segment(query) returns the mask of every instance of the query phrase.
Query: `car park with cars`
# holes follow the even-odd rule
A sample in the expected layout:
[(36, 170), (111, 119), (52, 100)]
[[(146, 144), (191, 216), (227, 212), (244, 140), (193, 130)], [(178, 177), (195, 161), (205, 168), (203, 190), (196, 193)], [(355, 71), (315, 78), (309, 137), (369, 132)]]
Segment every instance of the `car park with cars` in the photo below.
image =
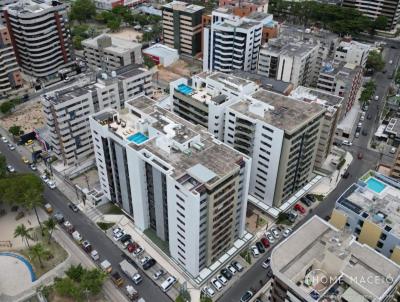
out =
[(251, 251), (254, 257), (258, 257), (260, 254), (259, 250), (258, 250), (257, 246), (253, 245), (255, 246), (251, 246)]

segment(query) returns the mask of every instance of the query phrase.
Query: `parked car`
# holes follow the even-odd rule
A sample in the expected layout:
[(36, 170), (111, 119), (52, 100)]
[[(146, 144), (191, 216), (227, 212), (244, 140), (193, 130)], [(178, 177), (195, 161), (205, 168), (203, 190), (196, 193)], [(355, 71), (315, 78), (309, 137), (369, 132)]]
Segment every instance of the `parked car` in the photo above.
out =
[(120, 238), (120, 240), (123, 244), (124, 243), (129, 240), (131, 239), (131, 235), (130, 234), (126, 234), (124, 235)]
[(368, 120), (371, 120), (372, 116), (371, 114), (368, 114), (367, 117)]
[(62, 213), (58, 212), (56, 212), (53, 217), (57, 222), (61, 224), (62, 223), (64, 222), (64, 217)]
[(357, 157), (360, 161), (363, 157), (363, 153), (361, 152), (359, 152), (357, 156)]
[(69, 203), (68, 206), (73, 212), (78, 212), (79, 210), (79, 209), (75, 204), (71, 203)]
[(270, 267), (270, 262), (271, 260), (269, 256), (262, 264), (262, 267), (266, 269)]
[(359, 138), (360, 134), (360, 132), (356, 132), (355, 134), (355, 138)]
[(7, 168), (8, 172), (13, 173), (15, 172), (15, 168), (11, 165), (7, 165)]
[(261, 240), (261, 242), (266, 249), (270, 247), (270, 243), (268, 239), (264, 237), (263, 237), (259, 240)]
[(233, 277), (232, 273), (227, 269), (225, 268), (220, 271), (223, 276), (228, 280), (229, 280)]
[(3, 136), (2, 135), (1, 139), (4, 143), (8, 143), (8, 139)]
[(275, 242), (274, 236), (269, 232), (266, 232), (265, 235), (271, 245), (272, 244)]
[(98, 250), (92, 250), (90, 254), (91, 258), (95, 261), (99, 260), (99, 255), (97, 251)]
[(282, 233), (283, 237), (287, 238), (292, 232), (292, 229), (288, 227), (288, 228), (285, 229)]
[(374, 101), (378, 101), (379, 100), (379, 96), (376, 95), (374, 99), (376, 100)]
[(265, 251), (265, 249), (262, 243), (260, 242), (256, 242), (256, 246), (260, 253), (264, 253)]
[(16, 149), (14, 145), (10, 143), (9, 142), (8, 146), (11, 151), (12, 151)]
[(246, 302), (250, 301), (253, 296), (253, 295), (252, 291), (246, 291), (245, 294), (244, 293), (240, 299), (240, 302)]
[(122, 231), (113, 235), (113, 239), (117, 241), (118, 241), (126, 234), (125, 231), (122, 230)]
[(35, 164), (31, 164), (29, 167), (32, 169), (30, 170), (36, 171), (37, 170), (37, 166)]
[(68, 233), (71, 234), (75, 231), (74, 227), (69, 221), (65, 221), (63, 224)]
[(342, 145), (348, 146), (352, 146), (352, 143), (347, 140), (343, 140), (342, 143)]
[(133, 251), (134, 256), (136, 257), (140, 255), (144, 252), (144, 249), (143, 248), (139, 246), (138, 248)]
[(146, 256), (141, 259), (140, 260), (141, 265), (143, 265), (152, 258), (148, 257), (150, 256)]
[(49, 182), (49, 180), (46, 174), (43, 174), (40, 176), (42, 180), (43, 180), (46, 184), (48, 180)]
[(298, 202), (294, 207), (294, 209), (302, 214), (304, 214), (306, 211), (303, 206), (301, 206)]
[(133, 253), (137, 248), (139, 248), (138, 244), (134, 242), (130, 242), (127, 246), (127, 249), (129, 253)]
[(209, 296), (207, 297), (211, 298), (215, 295), (215, 291), (210, 287), (208, 286), (204, 286), (206, 287), (203, 287), (202, 291), (204, 295)]
[(92, 247), (89, 241), (86, 240), (82, 242), (82, 246), (84, 250), (88, 253), (90, 253), (92, 251)]
[(167, 273), (163, 270), (161, 269), (159, 270), (153, 274), (153, 279), (157, 280), (162, 276), (166, 274)]
[(347, 179), (350, 174), (347, 170), (342, 176), (344, 179)]
[(258, 257), (260, 253), (257, 247), (258, 246), (251, 246), (251, 251), (254, 257)]
[(232, 275), (236, 274), (237, 272), (237, 271), (232, 265), (228, 265), (227, 268)]
[(23, 157), (25, 156), (21, 157), (21, 159), (25, 164), (29, 164), (29, 160), (25, 157)]
[(145, 270), (147, 270), (154, 266), (156, 264), (156, 260), (152, 258), (149, 259), (149, 260), (142, 265), (142, 268)]
[(316, 197), (312, 194), (308, 194), (304, 197), (306, 198), (310, 200), (310, 201), (314, 203), (316, 201)]
[(224, 287), (223, 286), (220, 281), (216, 278), (212, 278), (210, 282), (211, 282), (211, 283), (217, 291), (222, 291), (220, 290)]
[(277, 228), (272, 228), (271, 231), (272, 234), (277, 240), (280, 236), (280, 234)]
[(391, 154), (395, 154), (397, 150), (397, 148), (396, 147), (392, 147), (390, 150), (390, 151)]
[(298, 216), (298, 213), (296, 211), (292, 211), (288, 213), (288, 218), (290, 222), (294, 223), (296, 220)]
[(47, 186), (48, 185), (50, 189), (55, 189), (56, 188), (56, 184), (54, 180), (50, 180), (47, 182)]
[(220, 284), (226, 285), (228, 283), (228, 279), (224, 277), (225, 276), (219, 274), (218, 276), (217, 274), (217, 279), (222, 283)]
[(239, 262), (235, 260), (236, 261), (232, 261), (231, 264), (238, 272), (242, 272), (244, 268)]
[(313, 204), (312, 203), (311, 200), (308, 199), (304, 197), (301, 197), (300, 200), (302, 203), (309, 207)]

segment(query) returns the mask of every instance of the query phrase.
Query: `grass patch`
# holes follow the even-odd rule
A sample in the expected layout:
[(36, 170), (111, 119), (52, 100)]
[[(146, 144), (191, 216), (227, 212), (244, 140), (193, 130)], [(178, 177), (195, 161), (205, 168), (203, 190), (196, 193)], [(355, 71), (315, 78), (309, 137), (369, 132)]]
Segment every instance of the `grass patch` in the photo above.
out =
[(68, 255), (65, 249), (60, 246), (53, 238), (49, 245), (47, 236), (42, 237), (41, 233), (40, 228), (36, 228), (32, 234), (35, 240), (34, 244), (31, 240), (31, 246), (39, 242), (43, 245), (45, 249), (50, 250), (51, 256), (42, 260), (43, 264), (42, 268), (38, 259), (31, 259), (28, 248), (17, 251), (22, 255), (31, 263), (38, 279), (44, 274), (56, 267), (59, 264), (65, 261)]
[(323, 201), (324, 199), (324, 195), (320, 194), (314, 194), (315, 198), (319, 201)]
[(248, 264), (251, 264), (252, 260), (251, 262), (251, 256), (249, 251), (247, 250), (245, 250), (241, 252), (240, 255)]
[(293, 224), (289, 219), (289, 214), (287, 213), (280, 213), (276, 221), (276, 224), (281, 224), (291, 226)]
[(267, 220), (262, 217), (258, 217), (257, 224), (258, 227), (263, 226), (267, 223)]
[(97, 224), (103, 231), (107, 231), (107, 230), (115, 225), (115, 223), (113, 222), (108, 223), (106, 222), (97, 222)]
[(165, 253), (169, 256), (170, 256), (170, 253), (168, 243), (159, 238), (156, 233), (153, 229), (147, 228), (143, 233), (154, 243)]
[(123, 213), (121, 209), (116, 205), (114, 204), (110, 204), (108, 209), (105, 214), (118, 215), (122, 215)]

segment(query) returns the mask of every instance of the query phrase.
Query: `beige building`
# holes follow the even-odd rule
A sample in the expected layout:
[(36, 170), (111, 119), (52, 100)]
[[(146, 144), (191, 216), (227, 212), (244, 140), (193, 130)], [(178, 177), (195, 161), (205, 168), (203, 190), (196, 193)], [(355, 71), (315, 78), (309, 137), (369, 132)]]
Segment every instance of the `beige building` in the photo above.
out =
[(191, 56), (195, 56), (201, 52), (202, 21), (202, 15), (204, 11), (204, 7), (202, 6), (195, 5), (180, 1), (173, 1), (162, 6), (162, 22), (164, 45), (177, 49), (180, 54)]
[(350, 230), (356, 237), (360, 243), (365, 243), (400, 265), (400, 182), (374, 171), (369, 171), (356, 183), (350, 186), (339, 198), (336, 202), (335, 209), (333, 210), (330, 222), (338, 228), (345, 228)]
[(356, 241), (351, 233), (337, 229), (317, 216), (314, 216), (304, 224), (290, 236), (273, 249), (271, 256), (271, 269), (274, 276), (272, 286), (270, 301), (278, 302), (289, 301), (307, 301), (311, 302), (318, 301), (364, 302), (371, 301), (398, 301), (398, 286), (400, 278), (400, 267), (365, 244)]
[(110, 71), (118, 69), (118, 68), (132, 64), (141, 64), (143, 61), (141, 50), (142, 45), (138, 43), (104, 34), (93, 38), (82, 41), (82, 45), (84, 50), (84, 54), (89, 66), (95, 69), (101, 69), (105, 71)]
[(15, 53), (13, 49), (12, 42), (11, 38), (8, 31), (6, 27), (5, 27), (0, 24), (0, 99), (8, 96), (12, 93), (14, 89), (21, 87), (23, 83), (19, 66), (18, 65)]

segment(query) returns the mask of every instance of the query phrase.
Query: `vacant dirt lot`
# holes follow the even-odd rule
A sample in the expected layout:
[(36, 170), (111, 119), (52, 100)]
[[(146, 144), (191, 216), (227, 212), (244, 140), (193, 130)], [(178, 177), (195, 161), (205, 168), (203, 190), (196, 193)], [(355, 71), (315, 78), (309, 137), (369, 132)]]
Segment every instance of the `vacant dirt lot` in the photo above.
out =
[(40, 101), (31, 101), (24, 104), (18, 105), (13, 113), (4, 117), (0, 118), (0, 124), (3, 128), (8, 130), (13, 125), (21, 126), (25, 133), (27, 132), (31, 132), (33, 128), (39, 128), (43, 127), (45, 123), (45, 119), (42, 110), (42, 106)]

